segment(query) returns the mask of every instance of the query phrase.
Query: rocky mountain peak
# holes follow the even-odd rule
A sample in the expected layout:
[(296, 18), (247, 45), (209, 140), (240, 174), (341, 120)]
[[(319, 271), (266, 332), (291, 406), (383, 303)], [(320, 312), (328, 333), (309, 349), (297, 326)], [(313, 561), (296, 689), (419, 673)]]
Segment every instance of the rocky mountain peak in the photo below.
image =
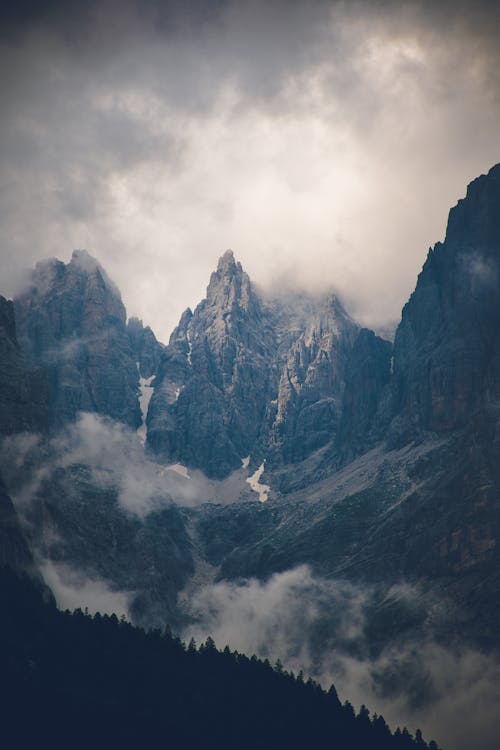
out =
[(252, 293), (251, 282), (240, 262), (236, 261), (232, 250), (227, 250), (221, 257), (218, 262), (217, 270), (212, 273), (207, 290), (207, 303), (224, 311), (229, 311), (236, 306), (246, 310), (251, 303)]
[(121, 301), (121, 294), (117, 285), (112, 281), (99, 261), (84, 249), (74, 249), (71, 260), (67, 267), (69, 273), (76, 272), (90, 278), (96, 278), (99, 282), (103, 283), (108, 290)]
[(85, 251), (76, 250), (68, 264), (55, 259), (37, 264), (32, 274), (30, 287), (15, 299), (15, 311), (20, 346), (30, 366), (39, 366), (47, 370), (49, 381), (49, 407), (51, 425), (58, 426), (74, 418), (79, 411), (91, 411), (103, 414), (135, 426), (141, 423), (140, 412), (137, 398), (138, 378), (135, 357), (126, 330), (126, 311), (117, 287), (110, 279), (98, 261)]

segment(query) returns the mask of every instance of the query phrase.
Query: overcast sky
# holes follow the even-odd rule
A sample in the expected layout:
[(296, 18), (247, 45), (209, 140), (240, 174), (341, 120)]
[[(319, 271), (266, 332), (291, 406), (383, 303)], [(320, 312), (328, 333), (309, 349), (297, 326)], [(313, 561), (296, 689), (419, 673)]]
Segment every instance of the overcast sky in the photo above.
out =
[(312, 289), (337, 288), (351, 311), (366, 324), (381, 325), (398, 318), (430, 245), (443, 238), (449, 207), (465, 194), (466, 183), (500, 160), (500, 30), (498, 2), (327, 2), (259, 1), (154, 2), (36, 2), (2, 3), (0, 50), (1, 105), (0, 110), (0, 219), (1, 293), (12, 295), (21, 282), (22, 270), (48, 255), (68, 260), (73, 248), (85, 248), (98, 258), (119, 286), (129, 313), (141, 316), (165, 341), (184, 308), (201, 300), (211, 271), (224, 250), (231, 247), (255, 281), (264, 285), (298, 284)]

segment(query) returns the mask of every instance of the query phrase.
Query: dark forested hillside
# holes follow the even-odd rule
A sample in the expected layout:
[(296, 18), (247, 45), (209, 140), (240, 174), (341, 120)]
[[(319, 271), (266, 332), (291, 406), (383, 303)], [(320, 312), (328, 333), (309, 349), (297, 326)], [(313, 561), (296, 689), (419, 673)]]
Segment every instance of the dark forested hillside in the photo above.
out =
[(226, 650), (219, 653), (210, 639), (197, 650), (193, 643), (187, 648), (167, 633), (145, 632), (111, 616), (88, 616), (79, 611), (71, 614), (46, 603), (32, 581), (21, 579), (4, 567), (0, 572), (1, 712), (2, 734), (8, 748), (108, 747), (113, 748), (238, 748), (245, 749), (312, 748), (394, 750), (436, 748), (435, 743), (425, 744), (418, 731), (415, 739), (405, 730), (392, 734), (381, 717), (371, 717), (363, 707), (356, 717), (350, 704), (341, 705), (333, 686), (328, 693), (313, 683), (283, 672), (279, 664), (273, 668), (267, 663)]

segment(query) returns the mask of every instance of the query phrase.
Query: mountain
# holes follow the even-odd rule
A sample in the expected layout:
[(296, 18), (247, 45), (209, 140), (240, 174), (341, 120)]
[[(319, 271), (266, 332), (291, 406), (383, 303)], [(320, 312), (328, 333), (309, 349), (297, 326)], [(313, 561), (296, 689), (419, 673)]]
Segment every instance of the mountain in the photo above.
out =
[(79, 411), (97, 412), (136, 428), (140, 426), (142, 420), (138, 399), (139, 379), (135, 357), (127, 332), (125, 309), (117, 288), (97, 261), (84, 250), (75, 250), (68, 265), (53, 259), (37, 264), (27, 289), (14, 300), (16, 321), (20, 345), (30, 365), (41, 367), (47, 372), (49, 385), (49, 410), (51, 427), (55, 430), (74, 418)]
[(193, 313), (187, 309), (172, 335), (157, 377), (147, 419), (148, 447), (164, 460), (202, 469), (208, 476), (222, 478), (241, 465), (242, 459), (249, 454), (258, 437), (275, 374), (270, 366), (275, 346), (275, 339), (270, 322), (265, 315), (262, 304), (241, 264), (236, 262), (232, 252), (228, 251), (220, 259), (217, 270), (212, 274), (206, 296)]
[(295, 308), (291, 299), (268, 299), (256, 289), (230, 250), (220, 258), (217, 270), (212, 274), (205, 298), (193, 312), (186, 310), (171, 337), (156, 378), (147, 420), (147, 446), (160, 459), (203, 471), (210, 477), (222, 479), (248, 461), (291, 462), (299, 461), (322, 445), (335, 439), (341, 417), (346, 365), (359, 329), (334, 295), (316, 299), (302, 299)]
[(500, 582), (497, 573), (500, 562), (500, 478), (498, 457), (500, 452), (499, 363), (500, 297), (498, 290), (500, 266), (500, 165), (470, 184), (465, 198), (451, 211), (445, 241), (431, 250), (397, 329), (394, 348), (368, 331), (360, 331), (347, 361), (339, 440), (304, 459), (266, 472), (266, 482), (280, 491), (281, 497), (261, 510), (221, 509), (212, 527), (206, 517), (199, 529), (209, 555), (213, 547), (210, 537), (231, 520), (254, 528), (248, 539), (222, 545), (215, 559), (221, 578), (256, 577), (264, 579), (272, 573), (308, 562), (320, 575), (382, 586), (382, 593), (403, 582), (433, 591), (448, 613), (437, 619), (432, 613), (436, 599), (422, 604), (428, 634), (433, 621), (443, 639), (468, 640), (486, 648), (499, 647), (496, 624), (500, 613)]
[[(335, 295), (267, 294), (256, 288), (230, 250), (224, 254), (210, 280), (205, 299), (192, 311), (186, 309), (166, 348), (136, 319), (128, 322), (117, 290), (94, 259), (76, 252), (68, 266), (54, 260), (37, 266), (31, 288), (15, 302), (20, 348), (15, 342), (11, 305), (5, 303), (3, 343), (6, 355), (0, 390), (7, 424), (18, 412), (26, 430), (37, 431), (44, 404), (31, 407), (30, 387), (11, 399), (12, 385), (35, 377), (48, 378), (51, 435), (14, 453), (3, 449), (0, 468), (30, 544), (43, 563), (126, 598), (129, 615), (142, 626), (172, 625), (180, 632), (194, 617), (189, 605), (205, 588), (227, 585), (232, 592), (270, 584), (274, 576), (307, 565), (312, 579), (355, 591), (360, 603), (352, 639), (345, 639), (329, 596), (314, 602), (318, 616), (302, 635), (317, 663), (334, 650), (347, 658), (386, 659), (388, 651), (436, 643), (445, 648), (480, 648), (494, 657), (500, 647), (496, 624), (500, 615), (500, 443), (500, 164), (470, 184), (466, 195), (450, 213), (445, 240), (430, 250), (391, 344), (353, 321)], [(382, 695), (416, 691), (419, 701), (432, 700), (432, 689), (416, 661), (411, 669), (372, 675)], [(146, 424), (135, 434), (145, 410), (152, 389)], [(145, 453), (138, 438), (146, 438)]]

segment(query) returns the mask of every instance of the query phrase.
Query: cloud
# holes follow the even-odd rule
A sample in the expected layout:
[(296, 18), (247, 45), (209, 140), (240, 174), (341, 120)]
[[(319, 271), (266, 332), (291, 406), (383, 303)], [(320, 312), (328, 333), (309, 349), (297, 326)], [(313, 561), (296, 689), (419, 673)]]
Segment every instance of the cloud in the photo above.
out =
[(86, 609), (92, 615), (97, 612), (110, 614), (115, 613), (118, 617), (122, 616), (129, 617), (129, 603), (133, 597), (133, 592), (123, 592), (112, 589), (109, 583), (99, 578), (91, 578), (87, 575), (65, 564), (47, 560), (42, 560), (38, 566), (45, 582), (52, 590), (59, 608), (73, 610), (77, 608)]
[(373, 711), (383, 714), (393, 727), (407, 725), (411, 732), (420, 727), (425, 736), (455, 750), (466, 750), (479, 744), (486, 750), (497, 748), (497, 712), (500, 695), (500, 663), (497, 658), (466, 647), (445, 646), (435, 641), (429, 627), (417, 637), (414, 630), (402, 631), (392, 639), (387, 631), (382, 646), (376, 647), (370, 633), (374, 604), (390, 604), (400, 606), (400, 613), (412, 611), (417, 620), (430, 609), (440, 605), (432, 598), (425, 598), (419, 589), (404, 584), (381, 593), (377, 588), (318, 578), (305, 565), (273, 576), (266, 582), (249, 580), (237, 583), (224, 581), (202, 588), (195, 593), (188, 609), (193, 621), (182, 634), (187, 642), (192, 636), (200, 644), (211, 634), (219, 647), (229, 646), (243, 653), (256, 654), (273, 662), (279, 658), (286, 669), (312, 676), (327, 688), (334, 682), (342, 700), (347, 699), (357, 706), (365, 703)]
[(22, 269), (47, 254), (67, 259), (74, 247), (85, 247), (98, 257), (120, 287), (129, 311), (151, 324), (165, 341), (183, 309), (198, 302), (219, 254), (231, 246), (257, 283), (270, 286), (288, 280), (311, 289), (337, 288), (363, 323), (381, 324), (398, 317), (430, 245), (443, 236), (448, 209), (464, 191), (466, 182), (499, 160), (500, 138), (497, 125), (500, 113), (497, 31), (499, 13), (494, 3), (365, 3), (301, 2), (139, 3), (97, 2), (65, 6), (57, 2), (9, 6), (0, 56), (3, 97), (0, 131), (3, 147), (0, 164), (7, 188), (0, 195), (2, 266), (2, 292), (12, 294), (22, 282)]
[[(138, 435), (123, 424), (93, 413), (81, 412), (75, 421), (48, 440), (31, 433), (16, 434), (3, 439), (0, 452), (0, 462), (2, 473), (16, 506), (23, 513), (42, 489), (44, 482), (74, 467), (84, 467), (94, 488), (113, 491), (122, 509), (141, 518), (173, 503), (191, 508), (204, 503), (228, 504), (240, 500), (257, 501), (257, 495), (251, 490), (246, 482), (248, 472), (241, 470), (222, 481), (210, 480), (200, 471), (188, 471), (179, 465), (161, 465), (148, 458)], [(68, 472), (72, 492), (74, 492), (74, 477)]]

